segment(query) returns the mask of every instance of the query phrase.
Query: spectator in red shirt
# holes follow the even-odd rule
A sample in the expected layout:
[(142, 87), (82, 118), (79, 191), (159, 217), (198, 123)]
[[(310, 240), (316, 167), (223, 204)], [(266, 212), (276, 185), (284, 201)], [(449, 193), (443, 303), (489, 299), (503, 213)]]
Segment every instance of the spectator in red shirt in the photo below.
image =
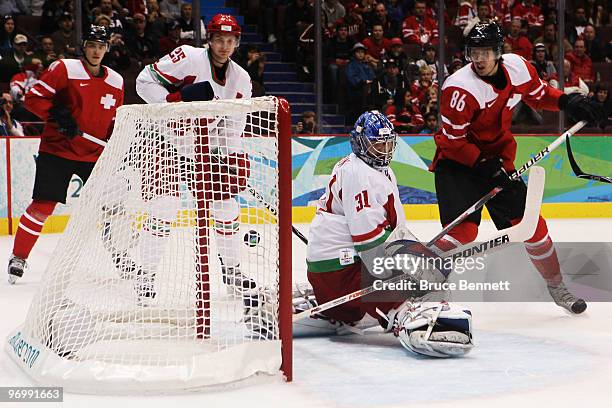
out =
[(405, 19), (402, 25), (403, 41), (408, 44), (416, 44), (422, 46), (425, 44), (430, 43), (436, 45), (438, 42), (438, 31), (437, 22), (431, 18), (426, 16), (426, 2), (417, 0), (414, 5), (413, 14)]
[(412, 96), (410, 89), (406, 89), (400, 94), (396, 95), (394, 104), (387, 106), (384, 111), (385, 114), (394, 126), (395, 130), (399, 132), (411, 132), (424, 123), (423, 117), (420, 111), (418, 100)]
[(372, 28), (372, 35), (364, 40), (363, 44), (366, 48), (367, 54), (374, 58), (374, 59), (378, 60), (384, 57), (386, 53), (390, 51), (391, 45), (391, 40), (384, 37), (384, 33), (383, 26), (379, 24), (375, 24)]
[(515, 5), (512, 11), (512, 17), (518, 17), (521, 19), (526, 19), (530, 26), (542, 26), (544, 22), (544, 18), (539, 7), (533, 4), (533, 0), (525, 0)]
[(463, 36), (466, 37), (474, 26), (479, 23), (487, 23), (491, 21), (491, 16), (492, 12), (491, 10), (491, 6), (487, 0), (478, 0), (477, 13), (476, 17), (470, 19), (463, 29)]
[(521, 22), (520, 18), (513, 18), (510, 28), (510, 31), (505, 40), (505, 42), (511, 44), (513, 52), (521, 56), (527, 60), (531, 60), (532, 54), (533, 46), (527, 37), (521, 34)]
[(511, 22), (511, 8), (509, 2), (514, 0), (494, 0), (491, 5), (491, 16), (497, 19), (500, 25), (504, 25), (505, 26)]
[(423, 104), (425, 100), (425, 96), (427, 91), (430, 87), (437, 87), (437, 81), (434, 80), (433, 75), (433, 70), (427, 65), (423, 65), (419, 70), (419, 80), (415, 81), (411, 86), (411, 92), (414, 97), (418, 100), (419, 104)]
[(564, 59), (564, 93), (568, 94), (577, 92), (587, 96), (589, 89), (585, 82), (578, 77), (572, 73), (572, 64), (566, 59)]
[(593, 82), (594, 76), (591, 58), (587, 55), (584, 40), (579, 39), (575, 42), (573, 51), (566, 54), (566, 59), (572, 64), (572, 74), (577, 77), (581, 78), (585, 83), (589, 84)]
[(473, 20), (477, 16), (475, 4), (475, 0), (464, 1), (466, 0), (460, 2), (459, 8), (457, 14), (455, 18), (454, 25), (459, 27), (463, 30), (471, 20)]

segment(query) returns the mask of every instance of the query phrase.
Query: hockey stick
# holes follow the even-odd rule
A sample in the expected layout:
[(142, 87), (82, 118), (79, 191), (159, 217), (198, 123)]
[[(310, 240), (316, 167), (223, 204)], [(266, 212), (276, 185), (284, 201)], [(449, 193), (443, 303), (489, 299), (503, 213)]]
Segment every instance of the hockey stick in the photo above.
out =
[(80, 136), (90, 141), (103, 147), (106, 147), (107, 143), (107, 142), (97, 138), (96, 137), (84, 132), (82, 132), (81, 131)]
[(597, 181), (607, 183), (612, 183), (612, 178), (604, 176), (585, 173), (581, 170), (576, 161), (573, 155), (570, 143), (569, 135), (566, 140), (566, 147), (569, 161), (573, 171), (575, 175), (579, 178)]
[[(531, 172), (528, 184), (525, 211), (521, 222), (509, 228), (496, 232), (482, 242), (477, 244), (471, 243), (454, 249), (443, 254), (442, 257), (468, 257), (476, 253), (488, 252), (502, 248), (512, 242), (522, 242), (532, 237), (536, 229), (540, 211), (545, 181), (545, 173), (543, 168), (539, 167), (534, 167)], [(316, 314), (375, 292), (377, 290), (373, 285), (366, 288), (361, 289), (293, 315), (292, 321), (295, 322), (304, 318), (311, 317)], [(403, 274), (394, 278), (384, 281), (382, 285), (398, 282), (410, 276), (410, 274)]]
[[(562, 143), (586, 125), (586, 121), (580, 121), (573, 126), (561, 135), (550, 144), (536, 154), (518, 169), (510, 176), (511, 181), (518, 180), (523, 173), (547, 156)], [(469, 215), (483, 207), (487, 202), (498, 194), (504, 188), (500, 187), (495, 187), (488, 193), (467, 209), (453, 221), (447, 225), (433, 238), (426, 244), (427, 248), (431, 246), (439, 239), (445, 235), (456, 226), (465, 220)]]

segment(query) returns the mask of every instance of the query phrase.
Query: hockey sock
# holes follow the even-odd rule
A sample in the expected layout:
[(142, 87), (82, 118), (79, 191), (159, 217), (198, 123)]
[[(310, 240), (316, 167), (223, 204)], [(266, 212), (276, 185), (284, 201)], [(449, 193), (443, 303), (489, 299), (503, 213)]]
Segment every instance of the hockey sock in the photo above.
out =
[[(548, 232), (546, 221), (540, 216), (536, 230), (532, 238), (525, 242), (525, 247), (531, 261), (536, 268), (549, 285), (556, 286), (562, 282), (562, 276), (560, 272), (560, 266), (555, 248)], [(512, 220), (513, 225), (521, 220)]]
[(146, 221), (143, 226), (139, 244), (139, 253), (140, 263), (144, 271), (151, 274), (155, 273), (156, 269), (164, 254), (167, 241), (170, 234), (170, 229), (172, 221), (162, 219), (154, 217), (150, 217)]
[(18, 257), (23, 259), (27, 259), (41, 232), (45, 221), (52, 214), (57, 202), (34, 200), (28, 207), (20, 219), (19, 225), (15, 237), (13, 249), (13, 254)]
[(215, 240), (219, 257), (224, 266), (231, 267), (237, 267), (240, 263), (240, 252), (242, 240), (239, 234), (240, 228), (240, 224), (239, 220), (240, 214), (240, 208), (235, 198), (226, 200), (214, 202), (212, 206), (212, 214), (214, 221)]
[(439, 253), (443, 253), (475, 240), (478, 233), (478, 226), (476, 223), (469, 221), (464, 221), (455, 227), (445, 235), (439, 239), (433, 244)]

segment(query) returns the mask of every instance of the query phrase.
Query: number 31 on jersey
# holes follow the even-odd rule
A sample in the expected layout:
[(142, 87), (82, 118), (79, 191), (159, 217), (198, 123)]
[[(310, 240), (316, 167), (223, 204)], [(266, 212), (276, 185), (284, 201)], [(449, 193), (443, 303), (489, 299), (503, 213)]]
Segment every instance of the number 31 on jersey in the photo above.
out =
[(355, 196), (356, 204), (356, 211), (358, 212), (365, 208), (370, 206), (368, 195), (368, 190), (364, 190)]

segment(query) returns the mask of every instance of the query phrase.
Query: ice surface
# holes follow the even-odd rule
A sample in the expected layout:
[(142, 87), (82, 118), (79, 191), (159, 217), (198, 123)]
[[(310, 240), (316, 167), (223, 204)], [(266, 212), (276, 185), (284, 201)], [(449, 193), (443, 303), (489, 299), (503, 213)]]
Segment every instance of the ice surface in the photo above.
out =
[[(609, 406), (612, 398), (612, 303), (592, 303), (584, 316), (569, 316), (552, 303), (479, 303), (467, 305), (473, 311), (476, 347), (466, 358), (442, 360), (416, 357), (406, 352), (392, 336), (376, 333), (360, 336), (296, 339), (294, 343), (294, 383), (288, 384), (276, 380), (256, 379), (248, 386), (182, 395), (121, 397), (66, 394), (63, 407), (107, 407), (111, 405), (138, 407), (280, 407), (405, 407), (409, 406), (486, 407), (527, 407), (547, 405), (553, 407), (572, 407)], [(45, 266), (58, 240), (59, 235), (46, 235), (41, 237), (30, 258), (27, 274), (13, 287), (6, 283), (4, 269), (0, 277), (0, 338), (4, 340), (9, 331), (21, 324)], [(612, 219), (585, 220), (548, 220), (551, 236), (557, 241), (612, 241)], [(13, 363), (5, 353), (0, 352), (0, 386), (22, 386), (31, 385), (28, 379)], [(293, 245), (294, 281), (305, 281), (305, 246), (295, 237)], [(418, 221), (409, 224), (414, 233), (423, 240), (432, 237), (440, 228), (436, 222)], [(7, 261), (11, 249), (12, 237), (0, 237), (0, 252)], [(482, 233), (493, 230), (490, 223), (483, 223)], [(308, 225), (296, 225), (304, 233), (308, 232)]]

